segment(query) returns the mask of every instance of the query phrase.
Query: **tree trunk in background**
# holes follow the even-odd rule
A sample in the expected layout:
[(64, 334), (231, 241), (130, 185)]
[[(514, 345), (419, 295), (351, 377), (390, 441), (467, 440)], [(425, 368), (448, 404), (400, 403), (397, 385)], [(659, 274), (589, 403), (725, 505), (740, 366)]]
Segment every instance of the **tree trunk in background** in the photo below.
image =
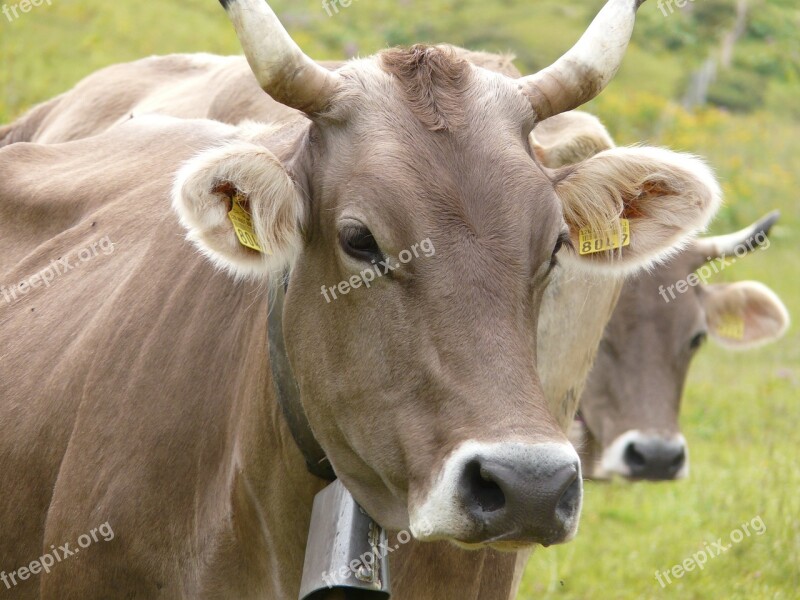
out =
[(736, 18), (732, 29), (723, 36), (718, 59), (711, 55), (698, 70), (693, 73), (683, 100), (684, 107), (690, 110), (698, 106), (704, 106), (707, 102), (708, 92), (718, 73), (718, 63), (721, 70), (726, 70), (731, 68), (735, 46), (746, 30), (748, 10), (748, 0), (738, 0), (736, 7)]
[(738, 0), (736, 10), (737, 10), (736, 19), (732, 30), (725, 35), (722, 44), (720, 58), (721, 68), (726, 69), (731, 67), (735, 45), (745, 32), (747, 23), (748, 4), (747, 0)]
[(686, 109), (690, 110), (698, 106), (702, 106), (706, 104), (709, 89), (716, 77), (717, 71), (717, 60), (712, 56), (705, 60), (701, 67), (692, 74), (688, 88), (684, 96), (683, 105)]

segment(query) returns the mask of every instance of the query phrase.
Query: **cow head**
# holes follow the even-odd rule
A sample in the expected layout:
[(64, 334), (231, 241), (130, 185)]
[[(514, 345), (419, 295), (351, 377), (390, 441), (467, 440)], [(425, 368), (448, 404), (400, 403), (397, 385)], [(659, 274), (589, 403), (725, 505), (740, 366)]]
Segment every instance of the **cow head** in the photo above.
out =
[(748, 281), (708, 285), (703, 283), (728, 261), (733, 262), (754, 249), (769, 246), (767, 234), (779, 215), (773, 213), (742, 231), (728, 235), (697, 240), (667, 263), (649, 272), (639, 274), (625, 283), (619, 302), (608, 326), (581, 402), (581, 415), (589, 436), (583, 464), (587, 476), (606, 477), (615, 474), (634, 479), (664, 480), (685, 477), (688, 473), (688, 459), (685, 439), (679, 432), (678, 417), (681, 398), (690, 362), (707, 337), (726, 347), (744, 349), (776, 340), (785, 332), (789, 321), (786, 309), (778, 297), (762, 283)]
[[(344, 484), (367, 511), (387, 528), (410, 528), (419, 537), (506, 548), (566, 541), (576, 530), (582, 495), (579, 460), (544, 398), (536, 367), (536, 331), (542, 295), (559, 260), (585, 272), (616, 274), (647, 264), (690, 232), (703, 227), (718, 206), (719, 190), (708, 168), (694, 158), (655, 149), (612, 149), (576, 165), (550, 171), (537, 163), (528, 137), (538, 121), (583, 103), (600, 91), (617, 69), (632, 29), (637, 0), (611, 0), (572, 51), (542, 73), (515, 79), (474, 66), (446, 46), (388, 50), (329, 72), (304, 56), (262, 0), (228, 0), (225, 4), (252, 67), (266, 93), (308, 116), (272, 133), (264, 144), (240, 143), (212, 150), (188, 163), (178, 177), (173, 200), (191, 237), (210, 258), (238, 276), (268, 276), (292, 269), (283, 314), (287, 349), (311, 427)], [(603, 233), (619, 226), (620, 215), (630, 220), (630, 246), (583, 256), (575, 252), (581, 228)], [(240, 244), (226, 214), (235, 202), (251, 213), (263, 255)]]

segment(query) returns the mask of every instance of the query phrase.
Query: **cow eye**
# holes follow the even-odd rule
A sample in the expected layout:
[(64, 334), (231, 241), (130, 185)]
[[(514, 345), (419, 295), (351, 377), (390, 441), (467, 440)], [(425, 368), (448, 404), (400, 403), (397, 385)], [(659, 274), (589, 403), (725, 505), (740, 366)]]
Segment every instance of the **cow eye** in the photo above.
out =
[(378, 258), (383, 258), (383, 255), (373, 235), (367, 227), (362, 225), (349, 225), (340, 230), (340, 243), (344, 251), (349, 255), (358, 260), (369, 261)]
[(707, 335), (704, 331), (695, 335), (692, 339), (690, 343), (690, 347), (693, 351), (698, 349), (702, 346), (706, 339)]
[(551, 256), (549, 269), (548, 270), (548, 274), (554, 268), (558, 265), (557, 255), (564, 245), (570, 243), (570, 239), (568, 234), (565, 232), (560, 234), (557, 240), (553, 251)]
[(558, 238), (552, 254), (555, 257), (561, 249), (563, 247), (564, 241), (563, 237), (559, 235), (559, 238)]

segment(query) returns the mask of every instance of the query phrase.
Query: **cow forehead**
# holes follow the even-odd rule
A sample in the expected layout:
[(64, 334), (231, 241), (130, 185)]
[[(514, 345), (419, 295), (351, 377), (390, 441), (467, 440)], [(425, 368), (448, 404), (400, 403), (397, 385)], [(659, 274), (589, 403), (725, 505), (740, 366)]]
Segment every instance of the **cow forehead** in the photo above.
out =
[[(692, 270), (679, 255), (650, 272), (643, 272), (625, 282), (619, 301), (604, 335), (604, 353), (609, 354), (598, 359), (603, 365), (591, 376), (598, 382), (603, 381), (606, 389), (613, 390), (619, 413), (615, 419), (615, 427), (639, 426), (644, 419), (653, 424), (666, 424), (674, 421), (684, 379), (692, 356), (691, 339), (703, 330), (705, 318), (699, 297), (700, 287), (688, 287), (682, 294), (674, 289), (678, 281), (685, 282)], [(589, 394), (581, 401), (588, 406), (600, 398)], [(675, 297), (668, 292), (671, 286)]]
[[(494, 237), (516, 231), (538, 231), (549, 245), (563, 223), (561, 209), (551, 181), (533, 159), (527, 139), (534, 122), (530, 105), (510, 78), (474, 66), (452, 55), (448, 47), (388, 51), (374, 58), (351, 62), (343, 68), (345, 85), (318, 126), (322, 152), (315, 176), (321, 183), (317, 189), (324, 190), (323, 204), (337, 203), (337, 213), (374, 212), (392, 222), (391, 230), (441, 229), (450, 232), (460, 228), (476, 236)], [(519, 238), (519, 243), (528, 243), (529, 235)], [(419, 221), (419, 227), (412, 227), (409, 221)]]
[[(702, 284), (691, 286), (686, 283), (697, 267), (696, 258), (690, 251), (684, 250), (650, 271), (643, 272), (629, 279), (623, 288), (620, 303), (629, 305), (644, 316), (654, 319), (656, 323), (662, 325), (661, 329), (664, 335), (683, 332), (675, 326), (682, 323), (684, 327), (692, 327), (702, 314), (702, 304), (700, 300)], [(680, 281), (683, 292), (677, 290)]]
[(505, 75), (476, 66), (460, 57), (450, 46), (420, 47), (407, 49), (389, 49), (369, 58), (350, 61), (341, 68), (342, 83), (325, 117), (341, 123), (362, 124), (366, 128), (390, 124), (393, 131), (398, 125), (421, 126), (433, 131), (463, 132), (468, 138), (486, 135), (488, 131), (500, 132), (507, 125), (516, 130), (527, 129), (524, 136), (533, 128), (535, 120), (530, 103), (515, 80)]

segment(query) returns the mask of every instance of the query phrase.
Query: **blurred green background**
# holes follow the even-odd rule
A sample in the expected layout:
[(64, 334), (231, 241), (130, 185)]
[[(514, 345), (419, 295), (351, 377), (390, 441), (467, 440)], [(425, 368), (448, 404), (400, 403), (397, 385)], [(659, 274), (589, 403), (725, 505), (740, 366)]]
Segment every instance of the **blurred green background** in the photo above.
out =
[[(756, 351), (733, 353), (708, 345), (692, 367), (681, 422), (690, 447), (692, 476), (685, 482), (659, 484), (587, 484), (580, 534), (568, 545), (539, 550), (529, 562), (520, 598), (800, 598), (800, 402), (800, 336), (795, 327), (782, 342)], [(715, 281), (757, 279), (775, 289), (794, 315), (800, 314), (800, 245), (800, 10), (797, 0), (693, 0), (680, 9), (674, 2), (650, 0), (640, 10), (634, 40), (616, 81), (586, 108), (601, 117), (619, 144), (661, 145), (706, 156), (722, 181), (727, 201), (711, 230), (717, 234), (740, 228), (776, 207), (784, 213), (768, 250), (754, 254), (721, 273)], [(45, 4), (10, 20), (0, 12), (0, 123), (10, 121), (33, 104), (67, 90), (86, 74), (112, 63), (172, 52), (239, 53), (238, 42), (216, 0), (167, 0), (135, 3), (81, 0), (45, 0)], [(513, 52), (523, 73), (546, 66), (573, 44), (602, 5), (602, 0), (559, 1), (477, 0), (358, 0), (329, 17), (320, 0), (273, 1), (272, 5), (304, 51), (319, 59), (367, 55), (387, 46), (420, 42), (448, 42), (476, 49)], [(662, 589), (654, 572), (666, 570), (759, 515), (768, 529), (764, 535), (747, 537), (729, 551)]]

